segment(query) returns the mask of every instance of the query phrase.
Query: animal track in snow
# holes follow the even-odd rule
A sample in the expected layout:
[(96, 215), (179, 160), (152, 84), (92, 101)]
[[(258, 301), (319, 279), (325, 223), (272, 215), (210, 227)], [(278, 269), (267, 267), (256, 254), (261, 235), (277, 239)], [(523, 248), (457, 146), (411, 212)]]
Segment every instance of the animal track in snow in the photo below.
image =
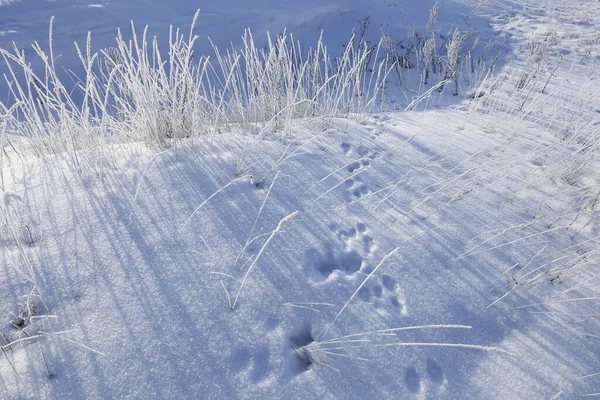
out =
[(358, 297), (365, 302), (372, 303), (377, 313), (384, 316), (394, 313), (404, 315), (408, 314), (405, 300), (395, 279), (389, 275), (385, 274), (380, 277), (380, 283), (376, 283), (371, 285), (367, 285), (360, 290)]
[(344, 154), (348, 154), (352, 146), (348, 143), (346, 142), (342, 142), (341, 144), (341, 148)]
[[(342, 142), (340, 146), (342, 151), (346, 155), (350, 155), (352, 152), (364, 158), (368, 158), (369, 159), (374, 160), (378, 157), (379, 153), (368, 148), (362, 145), (355, 148), (353, 145), (347, 142)], [(362, 165), (368, 165), (367, 163)]]
[(444, 374), (442, 369), (440, 365), (436, 361), (431, 358), (427, 358), (426, 369), (427, 374), (430, 380), (437, 385), (442, 385), (444, 381)]
[(356, 176), (354, 178), (347, 180), (345, 184), (348, 191), (346, 195), (346, 199), (349, 203), (353, 198), (359, 198), (364, 195), (365, 195), (371, 192), (366, 185), (362, 181), (360, 177)]
[(357, 244), (362, 247), (363, 251), (366, 255), (370, 254), (374, 248), (374, 241), (367, 228), (364, 223), (359, 223), (355, 226), (347, 230), (342, 230), (338, 232), (338, 237), (344, 242), (347, 249), (356, 248)]
[(420, 376), (414, 367), (409, 367), (406, 371), (404, 375), (404, 380), (409, 391), (413, 393), (419, 392), (421, 388), (421, 380)]
[(444, 389), (444, 385), (447, 381), (442, 368), (436, 361), (428, 357), (426, 361), (425, 370), (425, 374), (419, 373), (418, 367), (414, 366), (407, 367), (404, 373), (404, 383), (409, 391), (416, 394), (420, 393), (428, 398), (434, 393), (430, 392), (438, 392), (435, 398), (439, 397), (439, 391)]
[(339, 252), (335, 252), (329, 244), (323, 254), (314, 249), (307, 253), (308, 263), (314, 265), (319, 273), (326, 278), (338, 270), (347, 275), (355, 274), (362, 266), (363, 260), (362, 256), (355, 250), (347, 250)]
[(270, 352), (268, 348), (262, 347), (253, 355), (253, 359), (252, 368), (250, 375), (252, 382), (256, 383), (260, 382), (267, 376), (269, 372), (270, 362)]
[(270, 353), (269, 349), (265, 347), (262, 347), (253, 353), (247, 348), (241, 348), (234, 351), (231, 356), (230, 361), (230, 367), (232, 372), (236, 373), (240, 373), (244, 372), (248, 373), (252, 382), (257, 383), (263, 380), (269, 374), (270, 360)]
[[(322, 253), (315, 249), (309, 250), (306, 254), (307, 258), (306, 265), (314, 270), (318, 271), (320, 276), (327, 278), (338, 270), (346, 275), (351, 275), (357, 272), (362, 268), (364, 257), (368, 256), (373, 250), (375, 246), (374, 241), (369, 232), (365, 224), (359, 222), (356, 226), (349, 229), (336, 231), (336, 235), (340, 242), (336, 247), (330, 243), (326, 244)], [(335, 225), (330, 228), (335, 231)]]
[(250, 362), (251, 358), (251, 354), (248, 348), (239, 348), (234, 351), (231, 355), (230, 360), (230, 370), (235, 373), (243, 372), (248, 366)]
[(344, 184), (347, 190), (345, 197), (346, 202), (351, 202), (362, 197), (370, 192), (369, 188), (362, 182), (362, 178), (358, 175), (361, 169), (369, 167), (371, 164), (371, 160), (374, 160), (378, 156), (377, 152), (372, 151), (366, 147), (360, 146), (354, 149), (352, 145), (344, 141), (341, 145), (342, 151), (347, 155), (353, 152), (362, 157), (361, 159), (350, 163), (347, 167), (348, 172), (356, 175), (346, 180)]
[(371, 150), (364, 146), (359, 146), (356, 150), (359, 155), (363, 157), (366, 157), (372, 160), (376, 159), (379, 154), (378, 152)]
[(314, 361), (309, 352), (308, 352), (303, 348), (315, 341), (311, 332), (310, 325), (304, 325), (301, 329), (289, 336), (291, 352), (287, 358), (285, 364), (285, 376), (290, 380), (309, 370), (313, 364)]
[(348, 169), (348, 172), (353, 173), (361, 168), (370, 166), (370, 161), (366, 159), (364, 159), (360, 161), (356, 161), (350, 164), (347, 169)]
[(360, 168), (361, 168), (361, 163), (360, 163), (357, 161), (352, 163), (348, 166), (348, 170), (351, 174), (352, 173)]

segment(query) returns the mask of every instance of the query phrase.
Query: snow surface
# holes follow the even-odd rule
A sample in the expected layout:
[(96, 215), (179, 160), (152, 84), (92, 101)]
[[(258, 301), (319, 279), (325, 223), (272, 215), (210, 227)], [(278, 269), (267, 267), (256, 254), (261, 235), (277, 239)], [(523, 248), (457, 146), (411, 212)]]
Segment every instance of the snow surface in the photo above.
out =
[[(6, 231), (0, 231), (0, 328), (11, 342), (26, 336), (12, 325), (33, 285), (22, 277), (34, 275), (43, 296), (25, 330), (41, 337), (8, 347), (0, 357), (0, 398), (340, 398), (503, 399), (573, 398), (600, 392), (600, 376), (583, 377), (600, 372), (598, 304), (598, 206), (572, 209), (579, 198), (593, 198), (600, 186), (597, 152), (575, 173), (564, 179), (564, 139), (569, 129), (599, 136), (600, 86), (597, 79), (600, 3), (591, 1), (516, 3), (498, 0), (474, 13), (474, 4), (440, 1), (441, 24), (456, 25), (498, 42), (503, 66), (495, 74), (511, 78), (527, 67), (527, 39), (552, 36), (551, 66), (558, 65), (544, 94), (536, 94), (535, 108), (512, 112), (511, 106), (523, 92), (505, 90), (483, 102), (448, 98), (448, 107), (389, 112), (299, 125), (292, 135), (267, 134), (259, 138), (240, 126), (220, 135), (192, 139), (172, 148), (159, 150), (136, 142), (105, 149), (107, 164), (98, 175), (83, 174), (65, 155), (42, 158), (18, 156), (5, 146), (3, 214), (13, 216), (27, 246), (16, 246)], [(401, 37), (412, 24), (425, 25), (433, 1), (367, 1), (325, 2), (237, 1), (226, 8), (216, 3), (143, 1), (115, 2), (0, 0), (0, 47), (46, 40), (49, 17), (56, 14), (54, 41), (66, 68), (76, 68), (69, 47), (92, 30), (95, 46), (110, 46), (117, 27), (151, 24), (154, 32), (165, 32), (169, 24), (186, 27), (198, 7), (202, 9), (198, 30), (222, 45), (236, 40), (249, 25), (257, 36), (287, 28), (312, 45), (322, 28), (334, 47), (339, 46), (371, 15), (371, 35), (377, 38), (381, 27)], [(471, 329), (444, 327), (361, 334), (395, 328), (430, 325), (465, 325)], [(487, 348), (404, 346), (409, 343), (468, 344)], [(239, 158), (248, 155), (243, 175), (236, 175)], [(235, 310), (228, 306), (241, 288)], [(276, 232), (283, 217), (294, 216)]]

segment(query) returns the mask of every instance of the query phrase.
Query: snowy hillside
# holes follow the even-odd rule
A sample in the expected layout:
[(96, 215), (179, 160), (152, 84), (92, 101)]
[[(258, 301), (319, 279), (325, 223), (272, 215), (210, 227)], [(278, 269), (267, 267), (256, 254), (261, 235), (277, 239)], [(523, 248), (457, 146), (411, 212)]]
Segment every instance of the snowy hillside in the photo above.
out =
[[(213, 2), (0, 1), (0, 73), (0, 147), (0, 399), (122, 398), (560, 399), (600, 397), (600, 224), (600, 81), (600, 3), (582, 0), (504, 1), (366, 1), (328, 2), (234, 1), (225, 8)], [(52, 15), (52, 51), (47, 34)], [(151, 25), (144, 42), (143, 25)]]

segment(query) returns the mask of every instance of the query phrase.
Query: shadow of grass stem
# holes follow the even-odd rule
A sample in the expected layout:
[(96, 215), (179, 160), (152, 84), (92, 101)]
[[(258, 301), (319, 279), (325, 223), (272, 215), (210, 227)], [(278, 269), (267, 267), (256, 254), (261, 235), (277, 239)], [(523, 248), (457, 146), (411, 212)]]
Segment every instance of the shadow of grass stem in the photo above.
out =
[(230, 308), (234, 310), (238, 300), (240, 294), (250, 273), (255, 266), (268, 245), (273, 238), (278, 234), (282, 232), (284, 226), (289, 222), (300, 212), (297, 210), (281, 219), (278, 225), (275, 230), (273, 230), (271, 234), (262, 247), (253, 262), (248, 269), (245, 274), (239, 289)]

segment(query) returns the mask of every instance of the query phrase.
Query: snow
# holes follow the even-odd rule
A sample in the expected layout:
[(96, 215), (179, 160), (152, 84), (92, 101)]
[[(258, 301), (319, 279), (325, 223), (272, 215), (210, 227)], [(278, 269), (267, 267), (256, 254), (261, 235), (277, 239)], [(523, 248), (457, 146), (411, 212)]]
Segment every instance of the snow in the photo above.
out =
[[(533, 5), (498, 0), (477, 11), (467, 2), (440, 1), (440, 28), (446, 32), (453, 23), (494, 42), (499, 53), (497, 78), (483, 89), (501, 88), (479, 101), (448, 95), (436, 97), (438, 104), (409, 111), (392, 110), (323, 121), (301, 121), (285, 133), (271, 132), (258, 136), (245, 126), (233, 126), (230, 132), (184, 140), (172, 147), (159, 149), (144, 143), (116, 143), (93, 154), (80, 154), (81, 160), (103, 160), (100, 168), (83, 171), (66, 153), (37, 158), (4, 146), (0, 224), (0, 328), (12, 343), (0, 357), (0, 398), (380, 398), (471, 399), (570, 398), (600, 392), (600, 376), (582, 377), (600, 372), (598, 258), (599, 154), (575, 151), (577, 142), (599, 137), (598, 39), (600, 2), (547, 0)], [(70, 46), (92, 30), (95, 47), (112, 46), (116, 27), (127, 29), (130, 18), (164, 35), (170, 24), (187, 27), (198, 7), (202, 9), (197, 30), (221, 46), (236, 42), (248, 25), (259, 38), (287, 27), (301, 42), (314, 43), (323, 28), (331, 46), (341, 49), (353, 27), (358, 33), (365, 18), (371, 15), (369, 35), (377, 41), (380, 27), (400, 38), (411, 25), (425, 26), (433, 1), (264, 2), (237, 1), (226, 8), (215, 3), (142, 1), (116, 2), (0, 1), (0, 48), (46, 40), (49, 17), (55, 15), (55, 52), (67, 68), (77, 68)], [(528, 42), (550, 36), (552, 44), (546, 63), (553, 73), (544, 92), (517, 90), (514, 85), (528, 68)], [(20, 312), (27, 321), (22, 330), (41, 337), (31, 340), (16, 326)], [(3, 100), (9, 86), (3, 82), (0, 89)], [(207, 40), (197, 51), (211, 51)], [(481, 348), (432, 345), (463, 344)], [(415, 326), (420, 329), (384, 331)]]

